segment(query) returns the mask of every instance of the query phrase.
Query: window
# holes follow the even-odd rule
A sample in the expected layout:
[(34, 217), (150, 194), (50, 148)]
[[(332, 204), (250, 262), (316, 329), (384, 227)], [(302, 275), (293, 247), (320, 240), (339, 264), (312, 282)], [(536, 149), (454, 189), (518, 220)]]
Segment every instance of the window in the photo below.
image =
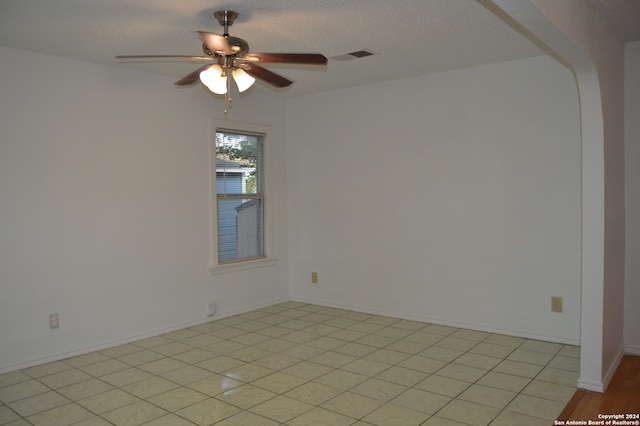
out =
[(265, 205), (264, 192), (264, 134), (215, 128), (215, 174), (217, 229), (217, 248), (218, 264), (265, 258), (264, 210)]

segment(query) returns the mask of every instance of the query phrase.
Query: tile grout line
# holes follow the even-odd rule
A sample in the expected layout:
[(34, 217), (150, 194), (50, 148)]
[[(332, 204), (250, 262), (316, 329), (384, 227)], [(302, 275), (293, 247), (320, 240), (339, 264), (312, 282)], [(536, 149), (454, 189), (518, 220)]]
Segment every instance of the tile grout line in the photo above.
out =
[[(531, 339), (519, 338), (523, 340), (515, 347), (511, 348), (511, 351), (502, 356), (501, 358), (496, 356), (471, 352), (475, 348), (482, 343), (485, 343), (487, 339), (493, 336), (503, 336), (495, 333), (481, 332), (486, 334), (481, 340), (467, 339), (460, 337), (451, 336), (460, 331), (469, 331), (474, 332), (473, 330), (469, 330), (456, 327), (447, 327), (451, 330), (445, 335), (441, 334), (431, 333), (426, 329), (435, 324), (423, 323), (413, 321), (391, 318), (378, 315), (359, 313), (354, 311), (336, 310), (333, 308), (316, 309), (301, 313), (297, 312), (290, 312), (298, 309), (296, 307), (292, 308), (286, 308), (274, 313), (268, 313), (265, 308), (256, 310), (254, 314), (252, 314), (253, 318), (247, 318), (243, 316), (249, 314), (247, 313), (236, 316), (223, 319), (218, 323), (220, 327), (216, 327), (212, 330), (204, 331), (199, 331), (204, 329), (203, 326), (207, 324), (215, 323), (215, 320), (209, 323), (206, 323), (196, 326), (174, 331), (166, 334), (149, 338), (143, 340), (122, 345), (121, 346), (131, 345), (138, 349), (137, 350), (128, 352), (127, 354), (116, 354), (112, 351), (108, 351), (115, 348), (109, 348), (101, 351), (97, 351), (89, 354), (82, 355), (64, 360), (56, 361), (67, 367), (66, 369), (57, 372), (36, 377), (29, 373), (28, 369), (22, 372), (29, 378), (24, 382), (33, 380), (45, 386), (56, 394), (70, 401), (68, 404), (74, 403), (86, 409), (87, 408), (78, 403), (79, 399), (73, 400), (69, 399), (62, 393), (57, 390), (62, 389), (68, 386), (84, 382), (73, 383), (55, 388), (48, 385), (40, 380), (54, 375), (60, 373), (68, 372), (71, 370), (84, 373), (91, 377), (93, 379), (110, 386), (115, 386), (104, 380), (103, 377), (129, 369), (136, 369), (140, 371), (144, 371), (151, 374), (151, 378), (161, 378), (174, 384), (179, 388), (186, 388), (199, 393), (206, 399), (216, 399), (220, 401), (218, 398), (221, 394), (213, 396), (199, 392), (189, 387), (192, 382), (187, 382), (183, 384), (166, 378), (165, 375), (173, 371), (176, 371), (182, 368), (192, 367), (203, 368), (197, 365), (201, 362), (185, 362), (178, 359), (176, 357), (183, 354), (197, 350), (200, 350), (211, 353), (211, 358), (207, 359), (214, 359), (222, 357), (228, 357), (242, 362), (241, 366), (246, 365), (254, 365), (253, 363), (275, 355), (285, 355), (290, 357), (292, 356), (284, 353), (290, 349), (305, 346), (312, 348), (317, 352), (310, 356), (303, 358), (294, 357), (298, 361), (285, 367), (274, 369), (262, 378), (268, 377), (276, 373), (279, 373), (286, 369), (304, 362), (313, 362), (311, 360), (319, 356), (330, 352), (347, 356), (352, 358), (346, 364), (332, 365), (324, 365), (331, 370), (311, 379), (303, 378), (305, 382), (281, 392), (274, 392), (268, 389), (261, 388), (274, 393), (274, 396), (266, 400), (253, 405), (246, 409), (239, 407), (243, 412), (251, 412), (249, 409), (264, 403), (274, 398), (281, 396), (285, 396), (286, 393), (305, 385), (309, 383), (320, 383), (314, 381), (321, 377), (322, 377), (329, 373), (337, 371), (345, 371), (350, 372), (350, 370), (344, 370), (344, 368), (359, 361), (366, 360), (376, 362), (380, 362), (372, 360), (369, 356), (383, 350), (392, 351), (394, 350), (389, 348), (400, 342), (408, 342), (417, 346), (423, 346), (418, 352), (411, 352), (406, 347), (404, 352), (402, 349), (394, 351), (399, 354), (406, 355), (405, 359), (396, 358), (391, 364), (391, 359), (380, 364), (385, 364), (386, 368), (377, 372), (377, 373), (366, 374), (367, 378), (358, 384), (352, 385), (344, 389), (335, 388), (341, 392), (333, 396), (330, 400), (349, 392), (361, 384), (374, 379), (381, 380), (386, 383), (401, 386), (406, 388), (399, 393), (391, 397), (390, 399), (382, 401), (378, 400), (382, 404), (377, 408), (374, 411), (389, 404), (394, 404), (392, 401), (410, 390), (416, 390), (425, 391), (416, 387), (416, 386), (430, 377), (435, 376), (447, 378), (447, 376), (438, 376), (437, 373), (448, 366), (455, 365), (474, 368), (478, 368), (484, 370), (483, 374), (471, 382), (464, 382), (468, 384), (465, 389), (457, 393), (455, 397), (445, 396), (450, 400), (432, 414), (421, 412), (428, 415), (427, 419), (431, 418), (452, 402), (458, 399), (461, 394), (474, 385), (482, 386), (486, 386), (488, 385), (482, 385), (478, 383), (479, 381), (490, 373), (494, 371), (496, 367), (506, 360), (526, 343), (536, 341)], [(140, 368), (141, 366), (149, 364), (155, 361), (135, 365), (122, 361), (121, 358), (127, 355), (133, 354), (145, 351), (147, 350), (157, 354), (162, 357), (160, 359), (170, 360), (183, 363), (185, 364), (178, 368), (160, 372), (154, 372), (145, 370)], [(465, 341), (474, 342), (474, 344), (463, 351), (456, 351), (460, 352), (456, 357), (446, 361), (428, 357), (428, 355), (422, 355), (422, 352), (433, 347), (445, 348), (443, 349), (454, 350), (443, 346), (438, 346), (439, 343), (446, 339), (452, 337)], [(409, 385), (402, 384), (389, 381), (382, 378), (378, 378), (379, 375), (396, 367), (400, 368), (404, 368), (425, 374), (425, 377), (419, 381)], [(201, 336), (208, 335), (222, 339), (217, 343), (224, 342), (232, 342), (239, 345), (238, 349), (231, 351), (224, 351), (222, 353), (206, 350), (205, 348), (212, 345), (198, 346), (183, 342), (192, 337)], [(514, 392), (515, 396), (501, 409), (498, 412), (494, 417), (494, 419), (500, 415), (504, 411), (506, 411), (506, 407), (515, 399), (533, 382), (537, 380), (547, 383), (558, 385), (558, 383), (549, 382), (539, 377), (545, 369), (549, 367), (553, 360), (562, 353), (563, 349), (571, 345), (558, 344), (559, 348), (551, 354), (548, 360), (541, 366), (537, 364), (529, 364), (541, 367), (539, 371), (532, 377), (525, 377), (528, 379), (527, 384), (523, 386), (519, 392)], [(413, 357), (420, 357), (434, 361), (443, 362), (444, 364), (435, 370), (430, 372), (416, 370), (410, 367), (405, 367), (400, 364)], [(489, 369), (482, 368), (455, 362), (456, 361), (465, 356), (466, 355), (472, 355), (483, 356), (493, 358), (500, 361), (498, 363)], [(376, 336), (379, 337), (385, 337), (391, 339), (391, 337), (379, 333), (380, 331), (385, 330), (391, 332), (393, 328), (403, 330), (407, 333), (398, 338), (393, 338), (393, 341), (383, 345), (369, 345), (365, 343), (358, 342), (366, 337)], [(102, 374), (96, 372), (92, 374), (84, 369), (86, 369), (90, 371), (89, 366), (98, 364), (107, 361), (117, 361), (126, 365), (126, 368), (112, 371)], [(278, 349), (274, 351), (265, 349), (257, 345), (266, 341), (270, 341), (272, 340), (284, 341), (293, 345), (286, 349)], [(248, 360), (239, 358), (241, 354), (235, 354), (234, 358), (234, 352), (243, 350), (244, 349), (254, 349), (255, 348), (264, 352), (261, 357), (258, 351), (257, 358)], [(409, 339), (412, 336), (414, 336), (419, 333), (425, 333), (440, 337), (439, 339), (431, 343), (427, 344)], [(321, 325), (328, 325), (324, 323), (331, 321), (333, 325), (329, 326), (338, 329), (333, 331), (328, 330), (323, 334), (310, 332), (304, 330)], [(96, 353), (107, 358), (107, 360), (97, 361), (93, 363), (89, 363), (80, 365), (76, 363), (80, 358), (93, 355), (95, 356)], [(114, 388), (122, 391), (136, 398), (136, 402), (130, 403), (133, 404), (142, 401), (152, 404), (154, 404), (147, 400), (152, 397), (143, 398), (138, 396), (123, 389), (123, 387), (146, 380), (145, 378), (139, 381), (136, 381), (127, 385), (117, 386)], [(307, 333), (313, 336), (312, 340), (307, 341), (287, 340), (283, 338), (288, 335), (292, 335), (298, 333)], [(249, 335), (257, 335), (264, 336), (267, 340), (262, 341), (255, 343), (244, 344), (237, 341), (239, 337), (246, 336), (244, 340), (249, 343), (250, 339)], [(273, 329), (274, 327), (287, 328), (287, 332), (276, 337), (266, 334), (266, 332), (260, 333), (261, 330)], [(357, 353), (356, 347), (350, 348), (349, 349), (345, 348), (343, 352), (337, 350), (349, 345), (353, 345), (353, 344), (370, 347), (371, 352), (365, 352), (361, 355)], [(182, 349), (176, 352), (172, 352), (166, 353), (169, 348), (164, 348), (163, 352), (159, 352), (160, 347), (167, 345), (176, 344), (179, 343), (185, 345)], [(231, 329), (227, 333), (234, 333), (236, 329), (239, 334), (221, 338), (215, 334), (216, 331), (224, 330), (225, 329)], [(348, 331), (355, 332), (353, 335), (358, 337), (353, 337), (351, 340), (345, 339), (344, 336), (348, 336), (348, 333), (343, 333), (343, 337), (331, 337), (331, 335), (339, 332), (340, 331)], [(274, 315), (283, 317), (284, 320), (273, 323), (260, 321), (260, 319), (265, 319), (269, 317), (273, 317)], [(305, 411), (296, 415), (292, 419), (286, 420), (289, 422), (296, 418), (301, 416), (313, 409), (321, 407), (324, 403), (323, 402), (313, 405), (312, 407)], [(223, 376), (232, 370), (237, 367), (232, 367), (218, 372), (207, 370), (212, 375), (218, 375)], [(367, 332), (360, 330), (364, 330), (368, 327), (362, 327), (363, 323), (369, 325), (374, 324), (381, 327), (376, 330)], [(160, 344), (149, 346), (148, 344), (156, 339), (160, 340), (156, 338), (163, 338), (169, 341), (168, 343)], [(319, 314), (324, 311), (336, 315), (328, 319), (321, 320), (317, 319), (319, 315), (326, 315), (324, 314)], [(299, 327), (305, 324), (297, 324), (295, 321), (305, 321), (304, 317), (314, 317), (315, 321), (306, 321), (310, 324), (303, 327)], [(241, 386), (249, 385), (261, 387), (253, 383), (262, 377), (257, 378), (252, 378), (245, 382), (242, 382)], [(171, 411), (159, 405), (153, 405), (160, 408), (171, 414), (176, 415), (176, 410)], [(323, 340), (326, 341), (323, 345), (318, 345), (313, 346), (308, 344), (312, 342), (320, 343), (317, 341), (325, 339)], [(187, 333), (179, 334), (186, 330), (190, 330), (195, 333), (198, 333), (187, 337)], [(292, 328), (280, 326), (284, 323), (289, 323), (290, 327), (296, 324), (298, 328)], [(327, 339), (332, 339), (341, 342), (332, 342), (338, 345), (336, 346), (327, 345), (330, 341)], [(16, 411), (3, 402), (0, 407), (6, 407), (14, 412)], [(260, 326), (254, 323), (259, 322), (265, 325), (265, 327), (255, 328)], [(191, 407), (198, 403), (195, 403), (181, 408), (179, 410)], [(278, 315), (283, 312), (289, 312), (289, 316)], [(500, 373), (503, 374), (520, 377), (511, 373)], [(488, 386), (496, 390), (504, 390), (497, 387)], [(371, 321), (376, 319), (380, 322), (384, 322), (384, 324), (378, 323)], [(479, 404), (490, 408), (497, 409), (489, 405)], [(128, 405), (122, 406), (108, 412), (114, 411)], [(109, 391), (107, 391), (91, 396), (101, 395)], [(359, 324), (358, 330), (352, 329)], [(569, 358), (575, 358), (567, 355), (561, 355)], [(382, 321), (381, 318), (390, 318), (387, 320)], [(527, 362), (519, 361), (513, 361), (527, 364)], [(508, 347), (499, 344), (495, 344), (497, 346)], [(334, 412), (338, 415), (342, 415), (340, 412)], [(363, 418), (369, 414), (365, 414), (359, 419)], [(271, 318), (271, 320), (280, 320), (276, 318)], [(37, 395), (31, 395), (31, 396), (23, 398), (24, 399)], [(74, 365), (69, 361), (74, 360)], [(298, 336), (295, 338), (301, 338), (304, 336)], [(88, 410), (90, 412), (97, 415), (98, 414)], [(38, 412), (31, 415), (38, 414), (42, 412)], [(147, 342), (143, 345), (141, 345), (142, 342)], [(101, 414), (97, 416), (103, 418)], [(18, 384), (22, 382), (18, 382), (13, 384)], [(256, 317), (259, 312), (260, 316)], [(36, 368), (39, 366), (31, 367), (32, 368)], [(288, 302), (284, 302), (285, 306)], [(244, 324), (244, 328), (240, 327)], [(310, 306), (317, 306), (315, 305), (307, 305)], [(339, 321), (340, 318), (344, 321)], [(393, 320), (392, 323), (388, 321)], [(375, 327), (369, 329), (373, 330)], [(331, 347), (330, 350), (326, 348)], [(43, 412), (45, 412), (49, 410), (44, 410)], [(356, 334), (362, 334), (359, 336)], [(108, 352), (111, 355), (107, 355)], [(322, 363), (317, 365), (323, 365)], [(215, 345), (216, 343), (211, 344)], [(493, 344), (495, 343), (488, 343)]]

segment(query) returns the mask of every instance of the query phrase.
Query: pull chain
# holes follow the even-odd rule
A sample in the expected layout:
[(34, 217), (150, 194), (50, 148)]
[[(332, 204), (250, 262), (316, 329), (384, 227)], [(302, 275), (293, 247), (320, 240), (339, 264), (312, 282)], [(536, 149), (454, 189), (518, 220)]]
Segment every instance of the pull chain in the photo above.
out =
[(231, 88), (231, 81), (230, 75), (227, 75), (226, 83), (227, 85), (227, 89), (225, 95), (225, 110), (224, 108), (225, 119), (228, 119), (228, 113), (231, 108), (232, 108), (231, 103), (232, 99), (230, 94)]

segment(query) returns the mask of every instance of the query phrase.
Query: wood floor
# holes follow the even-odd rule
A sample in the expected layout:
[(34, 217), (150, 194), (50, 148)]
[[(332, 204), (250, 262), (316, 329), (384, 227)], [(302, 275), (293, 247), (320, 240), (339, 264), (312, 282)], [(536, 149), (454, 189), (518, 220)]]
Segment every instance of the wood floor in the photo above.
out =
[(611, 414), (618, 414), (623, 416), (616, 420), (625, 420), (631, 422), (619, 424), (640, 424), (640, 377), (640, 356), (625, 355), (608, 388), (604, 394), (582, 390), (577, 390), (573, 397), (558, 418), (555, 424), (560, 425), (564, 424), (569, 420), (597, 421), (606, 419), (598, 415)]

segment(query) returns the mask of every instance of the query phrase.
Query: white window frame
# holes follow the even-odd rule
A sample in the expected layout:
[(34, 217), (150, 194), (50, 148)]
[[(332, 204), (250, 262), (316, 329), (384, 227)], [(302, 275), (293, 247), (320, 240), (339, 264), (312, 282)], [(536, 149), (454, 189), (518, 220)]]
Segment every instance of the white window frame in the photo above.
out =
[[(270, 144), (269, 140), (271, 131), (269, 126), (223, 120), (210, 119), (209, 140), (209, 173), (210, 181), (209, 188), (210, 230), (210, 263), (209, 270), (211, 274), (217, 274), (269, 266), (276, 260), (271, 256), (271, 211), (269, 199), (270, 194), (269, 161)], [(263, 223), (264, 239), (263, 243), (264, 257), (255, 259), (241, 260), (233, 262), (218, 263), (218, 229), (216, 182), (216, 147), (215, 137), (217, 131), (224, 131), (241, 133), (251, 133), (263, 135), (262, 140), (262, 160), (263, 192)]]

